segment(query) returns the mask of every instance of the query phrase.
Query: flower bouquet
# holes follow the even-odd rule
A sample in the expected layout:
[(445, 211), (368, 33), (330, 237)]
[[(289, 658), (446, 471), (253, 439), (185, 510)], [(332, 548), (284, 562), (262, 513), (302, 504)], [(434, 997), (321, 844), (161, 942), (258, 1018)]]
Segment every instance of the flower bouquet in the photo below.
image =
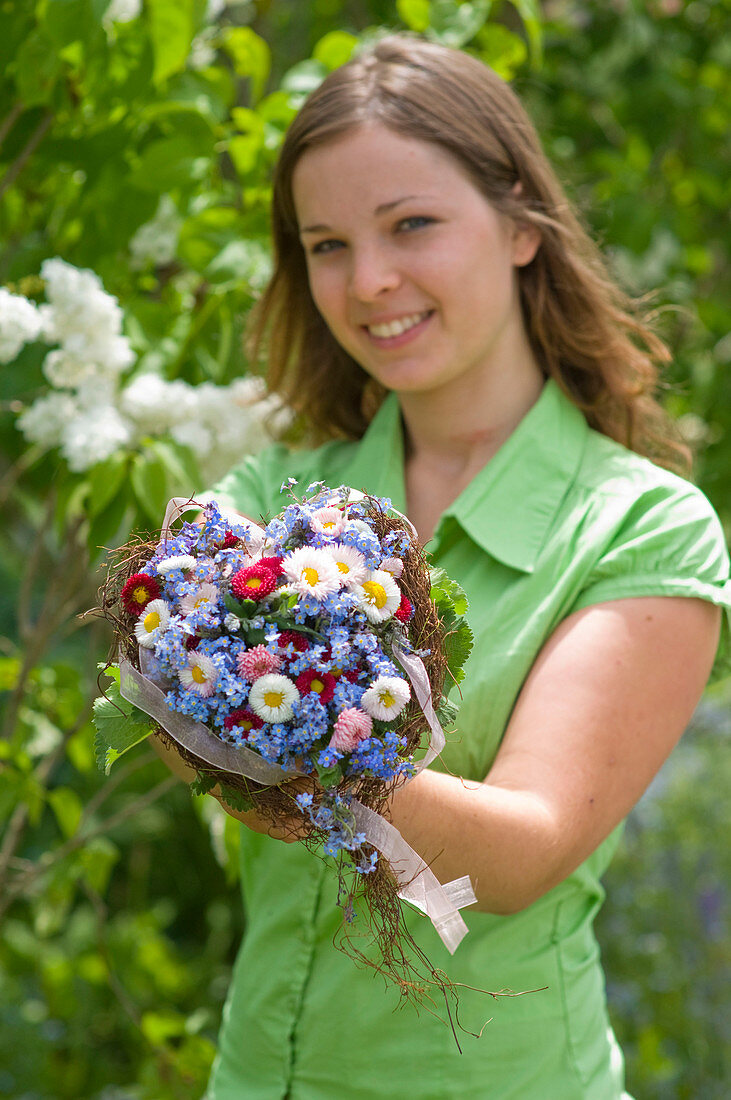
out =
[(406, 898), (428, 913), (449, 950), (454, 950), (467, 929), (457, 909), (475, 901), (468, 878), (443, 886), (384, 817), (390, 793), (433, 759), (445, 743), (440, 721), (451, 721), (455, 713), (443, 689), (459, 681), (471, 646), (464, 593), (441, 572), (430, 572), (412, 526), (386, 500), (316, 483), (299, 499), (289, 481), (290, 503), (263, 528), (239, 516), (223, 514), (215, 502), (204, 504), (200, 521), (171, 530), (171, 517), (196, 503), (171, 500), (159, 540), (131, 544), (118, 551), (102, 590), (102, 612), (114, 623), (120, 665), (109, 669), (114, 685), (95, 705), (98, 752), (104, 767), (154, 730), (198, 773), (193, 788), (200, 793), (214, 788), (234, 810), (256, 810), (281, 828), (290, 828), (337, 863), (345, 918), (352, 919), (354, 897), (362, 895), (369, 909), (379, 951), (378, 969), (397, 980), (403, 991), (415, 991), (399, 941), (404, 932), (398, 898)]

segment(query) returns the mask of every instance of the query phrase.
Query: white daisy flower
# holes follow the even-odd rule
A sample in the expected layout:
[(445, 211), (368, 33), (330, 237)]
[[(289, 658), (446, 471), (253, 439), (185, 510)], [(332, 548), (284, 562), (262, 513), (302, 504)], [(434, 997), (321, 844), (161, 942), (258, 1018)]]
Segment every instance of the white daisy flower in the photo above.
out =
[(358, 584), (362, 584), (368, 574), (368, 568), (363, 554), (355, 548), (347, 545), (337, 544), (324, 548), (334, 562), (339, 572), (341, 584), (348, 589)]
[(292, 589), (300, 595), (310, 595), (320, 602), (329, 595), (340, 590), (340, 573), (331, 556), (324, 549), (301, 547), (287, 554), (283, 560), (283, 572), (291, 584)]
[(280, 723), (288, 721), (293, 715), (293, 704), (299, 697), (299, 692), (295, 684), (287, 677), (278, 673), (270, 673), (258, 678), (253, 684), (249, 693), (249, 705), (257, 716), (270, 723)]
[(389, 721), (395, 718), (402, 710), (410, 698), (411, 694), (409, 684), (403, 678), (382, 676), (377, 678), (365, 692), (361, 698), (360, 705), (371, 717), (384, 721)]
[(337, 536), (343, 531), (345, 524), (345, 518), (342, 512), (337, 507), (328, 506), (319, 509), (310, 515), (310, 526), (313, 531), (325, 534), (331, 536)]
[(403, 574), (403, 562), (400, 558), (392, 557), (388, 557), (383, 560), (380, 567), (383, 570), (391, 574), (394, 579), (398, 579)]
[(401, 604), (401, 593), (391, 574), (383, 570), (373, 570), (363, 583), (354, 587), (355, 594), (359, 596), (361, 601), (361, 607), (370, 621), (374, 623), (384, 622), (391, 617)]
[(188, 614), (196, 610), (213, 610), (218, 602), (219, 594), (219, 590), (215, 585), (204, 582), (193, 592), (181, 598), (180, 603), (180, 608), (183, 613)]
[(178, 671), (179, 679), (184, 686), (204, 697), (208, 697), (213, 693), (218, 676), (218, 672), (212, 660), (207, 656), (197, 651), (191, 651), (188, 656), (188, 665)]
[(149, 602), (135, 624), (135, 635), (140, 646), (150, 649), (154, 647), (160, 635), (167, 629), (170, 619), (169, 607), (164, 599), (156, 599)]
[(190, 555), (178, 555), (167, 558), (157, 564), (157, 574), (166, 575), (176, 570), (189, 570), (194, 568), (196, 563), (195, 558)]

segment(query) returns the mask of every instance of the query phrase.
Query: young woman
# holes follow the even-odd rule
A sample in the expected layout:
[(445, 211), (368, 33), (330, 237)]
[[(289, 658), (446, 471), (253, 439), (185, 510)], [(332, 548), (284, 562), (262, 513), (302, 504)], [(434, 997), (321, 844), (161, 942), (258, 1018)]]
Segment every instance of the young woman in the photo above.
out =
[(711, 671), (731, 596), (726, 549), (718, 521), (702, 493), (663, 467), (684, 462), (652, 394), (665, 348), (632, 312), (576, 220), (512, 91), (476, 59), (407, 37), (392, 37), (333, 73), (307, 101), (287, 135), (277, 169), (273, 210), (275, 270), (256, 317), (253, 350), (267, 347), (270, 385), (292, 403), (325, 445), (301, 452), (277, 446), (234, 470), (216, 490), (223, 503), (253, 517), (280, 510), (279, 485), (287, 477), (347, 484), (387, 497), (415, 523), (434, 564), (444, 567), (466, 589), (477, 643), (467, 668), (457, 728), (440, 760), (392, 797), (391, 820), (443, 881), (469, 874), (479, 903), (464, 913), (470, 932), (451, 958), (423, 916), (409, 914), (409, 931), (434, 965), (472, 988), (546, 991), (495, 1001), (463, 991), (459, 1019), (482, 1038), (463, 1036), (461, 1056), (445, 1023), (408, 1005), (396, 1014), (397, 994), (331, 945), (341, 921), (333, 874), (301, 845), (281, 843), (255, 815), (242, 815), (242, 877), (248, 924), (227, 1004), (209, 1100), (356, 1100), (383, 1096), (438, 1100), (617, 1100), (624, 1095), (622, 1059), (610, 1030), (592, 921), (604, 894), (599, 880), (617, 844), (621, 822), (681, 736)]

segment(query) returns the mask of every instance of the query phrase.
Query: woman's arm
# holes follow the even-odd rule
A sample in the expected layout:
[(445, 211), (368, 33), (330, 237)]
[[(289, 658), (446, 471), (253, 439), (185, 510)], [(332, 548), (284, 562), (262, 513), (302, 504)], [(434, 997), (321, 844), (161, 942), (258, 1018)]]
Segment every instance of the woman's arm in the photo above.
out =
[(482, 784), (426, 770), (396, 793), (391, 800), (392, 822), (443, 882), (469, 873), (481, 909), (499, 914), (517, 913), (565, 878), (597, 847), (635, 804), (684, 731), (706, 683), (717, 648), (720, 610), (701, 599), (655, 597), (617, 600), (578, 611), (560, 625), (542, 650), (521, 692), (493, 767)]

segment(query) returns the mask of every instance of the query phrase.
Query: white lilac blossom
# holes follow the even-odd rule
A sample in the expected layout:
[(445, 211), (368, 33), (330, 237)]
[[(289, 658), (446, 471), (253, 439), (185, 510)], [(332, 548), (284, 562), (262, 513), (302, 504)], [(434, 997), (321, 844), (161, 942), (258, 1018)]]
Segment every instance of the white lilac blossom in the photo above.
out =
[(42, 318), (37, 307), (23, 296), (11, 293), (5, 288), (0, 288), (0, 363), (7, 364), (15, 359), (26, 344), (37, 340), (42, 330)]
[(142, 0), (111, 0), (102, 17), (102, 24), (107, 29), (111, 28), (115, 23), (119, 24), (131, 22), (140, 16), (142, 8)]
[(152, 219), (142, 224), (137, 230), (130, 241), (130, 251), (132, 255), (132, 268), (139, 269), (151, 266), (160, 266), (169, 264), (176, 256), (179, 235), (183, 219), (179, 214), (176, 206), (170, 195), (165, 194), (160, 197), (157, 209)]
[(64, 429), (78, 411), (78, 406), (71, 394), (63, 392), (53, 392), (40, 397), (21, 414), (18, 421), (18, 426), (28, 441), (48, 449), (59, 446), (63, 436)]
[(128, 445), (132, 438), (131, 428), (114, 407), (110, 405), (99, 408), (78, 412), (63, 428), (60, 441), (61, 449), (70, 469), (75, 472), (81, 472), (111, 456), (117, 450)]

